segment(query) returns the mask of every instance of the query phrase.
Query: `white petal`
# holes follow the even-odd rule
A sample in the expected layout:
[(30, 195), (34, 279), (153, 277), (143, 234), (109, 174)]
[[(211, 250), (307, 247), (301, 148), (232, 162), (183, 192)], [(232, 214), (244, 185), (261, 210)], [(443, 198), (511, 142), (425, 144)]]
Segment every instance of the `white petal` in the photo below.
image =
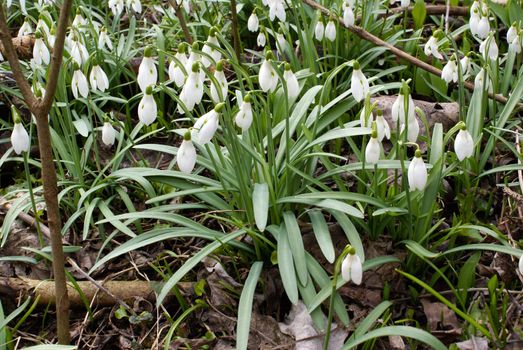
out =
[(22, 152), (29, 152), (30, 142), (29, 135), (21, 123), (15, 123), (11, 136), (11, 142), (14, 150), (16, 154), (20, 154)]
[(292, 100), (296, 98), (299, 94), (300, 90), (299, 89), (299, 84), (297, 79), (294, 73), (290, 70), (285, 70), (283, 77), (287, 86), (287, 90), (288, 98)]
[(522, 275), (523, 273), (523, 254), (522, 254), (519, 260), (519, 265), (518, 263), (519, 271)]
[(236, 124), (244, 131), (247, 131), (251, 125), (253, 120), (253, 116), (251, 104), (247, 102), (242, 102), (239, 111), (236, 116), (235, 119)]
[(151, 85), (155, 85), (157, 82), (157, 70), (154, 61), (151, 57), (144, 57), (139, 67), (139, 73), (138, 71), (137, 81), (142, 92), (144, 92), (147, 87)]
[(377, 138), (373, 138), (371, 137), (366, 147), (365, 154), (365, 156), (366, 162), (372, 164), (376, 164), (380, 157), (381, 148), (380, 150), (380, 144)]
[(350, 262), (351, 264), (350, 255), (349, 253), (344, 259), (342, 262), (341, 273), (343, 280), (347, 281), (347, 282), (351, 280), (351, 269)]
[(156, 120), (157, 116), (157, 106), (153, 96), (152, 95), (144, 94), (139, 104), (138, 109), (138, 113), (139, 119), (143, 124), (147, 125), (147, 126), (151, 124)]
[(183, 140), (178, 150), (177, 155), (177, 163), (180, 170), (185, 173), (191, 173), (195, 166), (196, 162), (196, 150), (192, 142), (192, 141)]
[(271, 63), (266, 60), (264, 60), (261, 66), (259, 73), (259, 82), (261, 89), (265, 92), (269, 91), (272, 92), (274, 91), (277, 85), (278, 79), (277, 75), (272, 66)]
[(114, 144), (116, 136), (116, 131), (113, 127), (110, 122), (105, 122), (103, 127), (102, 130), (102, 140), (105, 145), (110, 146)]
[(461, 161), (467, 158), (472, 156), (474, 151), (474, 142), (470, 133), (466, 130), (460, 130), (457, 135), (455, 139), (454, 145), (454, 149), (458, 159)]
[(362, 269), (362, 264), (361, 260), (357, 254), (353, 254), (355, 255), (351, 255), (351, 261), (350, 265), (351, 269), (351, 276), (352, 280), (355, 284), (360, 285), (362, 281), (363, 270)]

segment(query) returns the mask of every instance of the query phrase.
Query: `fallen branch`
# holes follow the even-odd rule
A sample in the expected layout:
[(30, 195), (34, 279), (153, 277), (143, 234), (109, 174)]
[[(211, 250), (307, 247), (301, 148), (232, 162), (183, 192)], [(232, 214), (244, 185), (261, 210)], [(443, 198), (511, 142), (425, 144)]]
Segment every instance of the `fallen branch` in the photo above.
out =
[[(439, 77), (441, 76), (441, 70), (405, 52), (398, 48), (366, 31), (365, 29), (357, 26), (345, 26), (341, 18), (340, 18), (326, 8), (312, 0), (303, 0), (303, 2), (311, 7), (320, 11), (326, 16), (334, 18), (338, 21), (339, 25), (347, 29), (355, 34), (359, 37), (375, 44), (386, 48), (398, 57), (404, 59), (414, 65), (426, 71)], [(508, 99), (502, 95), (489, 92), (488, 97), (502, 103), (507, 103)], [(474, 90), (474, 84), (470, 82), (465, 81), (463, 86), (472, 91)], [(519, 109), (523, 108), (522, 104), (518, 105)]]
[[(447, 5), (426, 5), (426, 15), (441, 15), (447, 13)], [(455, 16), (469, 16), (469, 8), (465, 6), (448, 6), (449, 14)], [(402, 13), (406, 10), (400, 7), (389, 9), (389, 13)], [(408, 12), (411, 13), (414, 7), (409, 5)]]
[[(163, 282), (152, 282), (135, 280), (137, 281), (97, 281), (97, 284), (103, 286), (104, 290), (100, 290), (96, 285), (89, 281), (78, 281), (77, 283), (85, 298), (89, 301), (94, 300), (94, 305), (105, 306), (112, 306), (120, 300), (131, 304), (138, 298), (142, 298), (151, 301), (155, 300), (156, 291), (159, 291), (163, 285)], [(55, 304), (56, 292), (53, 280), (44, 281), (24, 278), (16, 278), (0, 277), (0, 294), (15, 297), (21, 296), (25, 298), (29, 296), (39, 297), (38, 304)], [(71, 306), (80, 307), (85, 306), (78, 292), (71, 283), (67, 283), (67, 290)], [(176, 285), (183, 293), (192, 293), (193, 283), (189, 282), (180, 282)]]
[(181, 6), (177, 4), (175, 0), (168, 0), (169, 4), (172, 6), (179, 21), (181, 27), (184, 34), (185, 40), (187, 43), (192, 44), (193, 40), (191, 35), (189, 31), (183, 14)]

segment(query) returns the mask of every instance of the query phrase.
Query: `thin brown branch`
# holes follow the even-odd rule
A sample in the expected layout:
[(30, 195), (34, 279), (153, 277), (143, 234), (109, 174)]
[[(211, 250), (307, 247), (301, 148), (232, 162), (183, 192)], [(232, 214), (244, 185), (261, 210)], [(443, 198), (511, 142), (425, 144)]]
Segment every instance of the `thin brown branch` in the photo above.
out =
[(169, 4), (172, 6), (179, 21), (182, 30), (184, 34), (185, 40), (187, 43), (192, 44), (193, 40), (191, 35), (188, 29), (182, 9), (180, 5), (176, 4), (176, 0), (168, 0)]
[(7, 25), (7, 21), (3, 5), (3, 2), (0, 6), (0, 37), (6, 58), (9, 62), (14, 77), (28, 107), (33, 110), (37, 107), (38, 101), (32, 92), (29, 84), (25, 77), (12, 41), (9, 29)]
[[(358, 26), (345, 26), (340, 18), (321, 5), (312, 0), (303, 0), (303, 2), (311, 7), (320, 11), (327, 17), (333, 16), (339, 23), (339, 25), (347, 29), (355, 34), (359, 37), (375, 44), (386, 48), (397, 57), (404, 59), (410, 63), (426, 71), (439, 77), (441, 76), (441, 70), (409, 54), (377, 37)], [(502, 95), (489, 92), (488, 97), (502, 103), (507, 103), (508, 99)], [(469, 90), (474, 91), (474, 84), (465, 81), (464, 86)], [(522, 106), (518, 107), (522, 109)]]
[[(69, 13), (71, 12), (72, 0), (64, 0), (64, 1), (60, 10), (60, 16), (59, 16), (55, 42), (53, 47), (49, 74), (46, 86), (46, 93), (38, 107), (39, 109), (39, 113), (47, 122), (47, 116), (51, 108), (57, 86), (59, 74), (61, 68), (63, 57), (63, 52), (68, 23)], [(36, 115), (37, 113), (32, 112)]]
[[(447, 9), (447, 5), (426, 5), (426, 15), (439, 15), (446, 14)], [(449, 15), (456, 16), (468, 16), (469, 12), (469, 8), (465, 6), (449, 6)], [(389, 13), (403, 13), (404, 9), (400, 7), (389, 9)], [(411, 6), (407, 8), (410, 14), (414, 7)]]

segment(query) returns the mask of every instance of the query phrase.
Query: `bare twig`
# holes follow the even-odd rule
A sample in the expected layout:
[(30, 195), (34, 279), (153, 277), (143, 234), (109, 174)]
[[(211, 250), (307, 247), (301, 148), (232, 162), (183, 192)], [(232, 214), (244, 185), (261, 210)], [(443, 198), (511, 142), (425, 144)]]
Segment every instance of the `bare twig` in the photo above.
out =
[[(441, 75), (441, 70), (403, 51), (368, 32), (362, 28), (357, 26), (345, 26), (341, 18), (340, 18), (326, 8), (312, 0), (301, 0), (307, 5), (322, 12), (325, 16), (334, 18), (338, 21), (340, 26), (344, 27), (358, 36), (363, 39), (373, 43), (376, 45), (384, 47), (391, 51), (395, 55), (400, 58), (404, 59), (414, 65), (430, 73), (440, 77)], [(502, 95), (489, 92), (488, 97), (502, 103), (507, 103), (508, 99)], [(474, 84), (465, 81), (463, 86), (472, 91), (474, 90)], [(521, 104), (517, 106), (519, 109), (523, 108)]]
[(188, 29), (183, 13), (180, 5), (177, 5), (175, 0), (168, 0), (169, 4), (172, 6), (179, 21), (181, 27), (184, 34), (185, 40), (187, 43), (192, 44), (193, 40), (191, 35)]
[[(426, 15), (437, 15), (446, 14), (448, 8), (449, 15), (456, 16), (467, 16), (469, 12), (468, 7), (464, 6), (456, 6), (436, 5), (426, 5)], [(389, 9), (389, 13), (403, 13), (404, 9), (400, 7)], [(407, 8), (410, 14), (414, 7), (411, 6)]]
[(240, 60), (241, 56), (241, 44), (238, 31), (238, 22), (237, 13), (236, 0), (230, 0), (231, 15), (231, 19), (232, 25), (231, 27), (235, 52), (237, 59)]
[(53, 271), (55, 279), (57, 322), (57, 333), (59, 343), (66, 344), (70, 343), (69, 320), (69, 301), (64, 270), (65, 266), (61, 232), (61, 222), (58, 199), (58, 190), (56, 170), (54, 164), (50, 133), (48, 121), (48, 114), (53, 102), (56, 89), (63, 56), (63, 51), (69, 15), (71, 11), (72, 0), (64, 0), (61, 7), (56, 36), (46, 87), (46, 92), (43, 99), (39, 99), (32, 93), (31, 88), (22, 71), (19, 60), (10, 35), (3, 5), (0, 5), (0, 37), (14, 77), (28, 107), (36, 118), (37, 132), (42, 168), (42, 176), (45, 200), (47, 208), (48, 223), (50, 232), (53, 261)]

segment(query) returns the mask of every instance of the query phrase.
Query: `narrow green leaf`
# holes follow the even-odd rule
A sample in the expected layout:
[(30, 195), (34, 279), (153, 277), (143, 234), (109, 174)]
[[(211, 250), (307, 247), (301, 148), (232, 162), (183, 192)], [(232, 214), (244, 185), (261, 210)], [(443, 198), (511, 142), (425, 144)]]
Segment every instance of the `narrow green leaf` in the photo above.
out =
[(307, 284), (308, 275), (306, 262), (305, 257), (305, 252), (301, 232), (294, 213), (288, 211), (283, 213), (283, 216), (285, 224), (285, 228), (289, 242), (295, 265), (295, 267), (299, 280), (303, 285)]
[(254, 183), (254, 189), (252, 197), (255, 222), (258, 229), (262, 232), (264, 231), (266, 226), (268, 217), (269, 201), (269, 194), (268, 185), (265, 183)]
[(412, 10), (412, 15), (414, 20), (415, 28), (418, 29), (423, 27), (425, 21), (426, 15), (426, 8), (425, 1), (423, 0), (416, 0), (414, 6)]
[(423, 330), (408, 326), (386, 326), (370, 331), (367, 333), (356, 338), (352, 338), (344, 344), (342, 350), (354, 349), (359, 345), (376, 338), (391, 336), (397, 336), (415, 339), (428, 345), (435, 350), (447, 350), (447, 348), (441, 341), (431, 334)]
[(335, 253), (333, 245), (329, 228), (322, 212), (318, 210), (310, 210), (309, 215), (313, 228), (314, 235), (323, 254), (329, 263), (333, 263), (335, 259)]
[(250, 271), (242, 291), (239, 302), (238, 314), (237, 331), (236, 335), (237, 339), (236, 348), (238, 350), (246, 350), (248, 345), (248, 341), (251, 322), (252, 306), (255, 289), (263, 267), (263, 262), (259, 261), (253, 264)]

